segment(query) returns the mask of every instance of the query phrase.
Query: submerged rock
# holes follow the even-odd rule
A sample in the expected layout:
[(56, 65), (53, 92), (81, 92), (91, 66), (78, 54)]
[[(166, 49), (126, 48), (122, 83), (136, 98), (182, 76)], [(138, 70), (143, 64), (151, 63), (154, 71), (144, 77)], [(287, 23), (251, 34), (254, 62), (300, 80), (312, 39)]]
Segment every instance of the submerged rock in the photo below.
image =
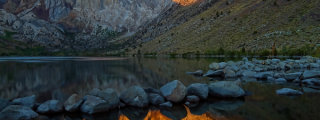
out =
[(37, 108), (37, 112), (38, 112), (42, 114), (51, 114), (61, 112), (63, 111), (63, 105), (60, 101), (56, 100), (50, 100), (48, 101), (47, 101), (42, 104)]
[(70, 112), (74, 112), (79, 110), (82, 103), (83, 103), (83, 99), (77, 94), (74, 94), (72, 95), (65, 101), (64, 106), (66, 111)]
[(183, 83), (179, 82), (181, 81), (175, 80), (173, 81), (168, 83), (160, 88), (160, 91), (163, 96), (168, 100), (174, 102), (181, 102), (185, 97), (187, 93), (187, 90)]
[(202, 99), (207, 99), (209, 91), (208, 85), (207, 84), (195, 83), (196, 84), (192, 84), (187, 87), (187, 94), (190, 95), (195, 95), (201, 98)]
[(239, 86), (239, 82), (237, 81), (218, 81), (220, 82), (211, 83), (209, 86), (209, 95), (211, 96), (227, 98), (234, 98), (241, 97), (245, 95), (245, 91)]
[(7, 107), (0, 113), (0, 119), (3, 120), (27, 120), (34, 119), (39, 116), (38, 115), (36, 112), (35, 112), (29, 107), (18, 105), (11, 105)]
[(148, 96), (149, 102), (153, 105), (158, 105), (164, 103), (165, 101), (164, 97), (161, 96), (161, 95), (153, 93), (149, 93)]
[(223, 77), (224, 75), (224, 71), (222, 70), (212, 71), (214, 70), (210, 70), (205, 74), (202, 76), (207, 77)]
[(34, 95), (30, 96), (21, 98), (14, 99), (12, 102), (13, 105), (19, 105), (26, 106), (32, 108), (34, 107), (36, 100), (36, 96)]
[(300, 95), (304, 94), (300, 91), (289, 88), (283, 88), (278, 90), (275, 92), (279, 95), (290, 95), (288, 96), (293, 95)]
[(133, 86), (121, 93), (120, 98), (125, 104), (136, 107), (144, 107), (148, 106), (149, 102), (147, 93), (144, 90), (144, 89), (138, 86)]

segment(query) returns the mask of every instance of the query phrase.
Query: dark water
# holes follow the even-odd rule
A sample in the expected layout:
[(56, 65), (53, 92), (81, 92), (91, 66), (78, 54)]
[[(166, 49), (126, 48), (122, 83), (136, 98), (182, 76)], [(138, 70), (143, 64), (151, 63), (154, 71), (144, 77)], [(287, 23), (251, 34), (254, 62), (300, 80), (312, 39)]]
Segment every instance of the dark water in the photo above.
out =
[[(76, 93), (84, 95), (93, 88), (98, 88), (102, 89), (109, 88), (114, 88), (119, 93), (130, 86), (139, 85), (145, 88), (151, 87), (155, 88), (159, 88), (166, 83), (177, 79), (181, 81), (186, 85), (198, 82), (203, 83), (208, 83), (213, 82), (206, 78), (202, 78), (186, 75), (185, 72), (201, 69), (205, 71), (208, 70), (208, 65), (214, 61), (224, 61), (224, 59), (200, 58), (202, 59), (188, 59), (178, 58), (174, 59), (166, 58), (102, 58), (46, 57), (2, 57), (0, 60), (0, 97), (7, 99), (22, 97), (34, 94), (38, 96), (38, 102), (42, 102), (51, 99), (64, 100), (72, 94)], [(182, 105), (176, 105), (171, 109), (159, 109), (155, 107), (142, 109), (134, 108), (128, 108), (120, 110), (111, 111), (105, 114), (92, 116), (80, 115), (68, 115), (70, 117), (93, 119), (144, 119), (144, 118), (152, 120), (163, 119), (181, 119), (194, 120), (203, 119), (207, 120), (216, 119), (241, 119), (258, 120), (262, 119), (271, 120), (277, 119), (281, 120), (302, 119), (312, 119), (316, 120), (320, 119), (320, 93), (307, 93), (301, 96), (293, 97), (279, 96), (275, 94), (275, 90), (284, 87), (298, 88), (289, 84), (287, 85), (277, 85), (270, 83), (250, 82), (242, 84), (245, 90), (252, 92), (252, 96), (248, 96), (243, 99), (231, 100), (221, 100), (211, 99), (205, 102), (202, 102), (196, 107), (187, 108)], [(61, 115), (55, 117), (66, 117), (67, 115)]]

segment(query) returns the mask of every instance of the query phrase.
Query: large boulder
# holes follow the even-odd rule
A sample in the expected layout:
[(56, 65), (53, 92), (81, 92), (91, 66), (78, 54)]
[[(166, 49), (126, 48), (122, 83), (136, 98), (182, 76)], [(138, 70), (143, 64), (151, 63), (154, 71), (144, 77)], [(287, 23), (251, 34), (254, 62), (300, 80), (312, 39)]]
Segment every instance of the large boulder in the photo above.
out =
[(144, 107), (148, 106), (149, 102), (147, 93), (144, 90), (144, 89), (139, 86), (134, 86), (132, 87), (131, 87), (121, 93), (120, 98), (125, 104), (136, 107)]
[(50, 100), (48, 101), (47, 101), (43, 103), (37, 108), (37, 112), (43, 114), (49, 114), (58, 113), (63, 111), (63, 103), (59, 102), (61, 101), (55, 100)]
[(209, 91), (208, 86), (207, 84), (197, 83), (193, 84), (192, 84), (187, 87), (187, 94), (190, 95), (195, 95), (201, 98), (202, 99), (207, 99)]
[(307, 70), (309, 71), (305, 71), (303, 74), (303, 78), (305, 79), (314, 78), (320, 78), (320, 71), (312, 70)]
[(220, 82), (215, 82), (210, 84), (209, 87), (209, 95), (211, 96), (227, 98), (234, 98), (241, 97), (245, 95), (245, 91), (238, 85), (240, 84), (239, 81), (218, 81)]
[(35, 112), (29, 107), (18, 105), (11, 105), (7, 107), (0, 113), (0, 119), (3, 120), (27, 120), (34, 119), (39, 116), (38, 115), (36, 112)]
[(80, 110), (84, 113), (91, 114), (99, 113), (108, 111), (109, 109), (108, 107), (110, 106), (109, 103), (108, 103), (104, 100), (102, 98), (90, 95), (88, 95), (84, 97), (84, 102), (81, 106)]
[(157, 105), (161, 104), (165, 102), (165, 98), (158, 94), (153, 93), (149, 93), (148, 96), (149, 102), (153, 105)]
[(14, 99), (12, 102), (13, 105), (20, 105), (30, 107), (30, 108), (34, 107), (36, 100), (36, 96), (34, 95), (30, 96), (21, 98)]
[(69, 112), (74, 112), (79, 110), (81, 105), (83, 102), (82, 96), (81, 98), (78, 94), (74, 94), (72, 95), (65, 101), (64, 106), (65, 110)]
[(175, 80), (173, 81), (168, 83), (160, 88), (160, 91), (163, 96), (168, 100), (174, 102), (181, 102), (185, 97), (187, 93), (187, 90), (183, 83), (179, 82), (181, 81)]
[(290, 95), (288, 96), (295, 95), (300, 95), (304, 94), (300, 91), (289, 88), (283, 88), (278, 90), (275, 92), (279, 95)]
[(207, 77), (224, 77), (224, 71), (222, 70), (212, 71), (214, 70), (210, 70), (205, 74), (202, 76)]

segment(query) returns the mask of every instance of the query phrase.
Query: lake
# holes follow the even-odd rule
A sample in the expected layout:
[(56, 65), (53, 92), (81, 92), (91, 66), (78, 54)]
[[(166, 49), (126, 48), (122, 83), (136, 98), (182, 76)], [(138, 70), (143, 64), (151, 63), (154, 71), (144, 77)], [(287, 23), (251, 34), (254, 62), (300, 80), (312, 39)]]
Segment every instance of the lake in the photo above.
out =
[[(230, 59), (216, 58), (134, 58), (106, 57), (0, 57), (0, 98), (7, 99), (12, 99), (31, 95), (35, 94), (39, 103), (52, 99), (64, 101), (73, 93), (77, 93), (80, 95), (84, 95), (94, 88), (106, 89), (107, 88), (112, 88), (116, 90), (119, 95), (122, 91), (131, 86), (138, 85), (144, 88), (154, 88), (158, 89), (163, 85), (173, 80), (180, 80), (183, 84), (187, 86), (193, 83), (209, 83), (216, 80), (203, 77), (197, 77), (185, 74), (189, 71), (195, 71), (199, 69), (207, 71), (209, 63), (224, 61)], [(224, 100), (212, 98), (194, 107), (189, 108), (182, 105), (174, 105), (174, 107), (169, 109), (160, 109), (156, 107), (143, 108), (134, 108), (128, 107), (120, 110), (116, 110), (103, 114), (93, 116), (78, 114), (69, 114), (49, 116), (56, 119), (77, 119), (111, 119), (128, 120), (140, 119), (155, 120), (160, 119), (167, 120), (171, 119), (198, 120), (209, 120), (220, 119), (224, 120), (231, 119), (240, 120), (244, 119), (253, 120), (259, 120), (263, 119), (270, 120), (279, 119), (284, 120), (301, 119), (316, 120), (320, 119), (320, 95), (318, 91), (313, 89), (305, 88), (308, 92), (301, 96), (294, 97), (280, 96), (275, 94), (275, 90), (285, 87), (300, 89), (290, 84), (279, 85), (261, 81), (255, 82), (244, 82), (243, 87), (246, 91), (250, 91), (251, 95), (241, 99), (232, 99)]]

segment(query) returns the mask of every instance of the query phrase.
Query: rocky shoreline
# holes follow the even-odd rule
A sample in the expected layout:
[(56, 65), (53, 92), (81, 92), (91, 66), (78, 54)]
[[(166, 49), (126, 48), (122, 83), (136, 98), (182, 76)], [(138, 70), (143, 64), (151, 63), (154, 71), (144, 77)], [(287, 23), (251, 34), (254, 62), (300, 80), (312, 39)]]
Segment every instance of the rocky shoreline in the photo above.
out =
[[(41, 119), (38, 117), (45, 115), (50, 115), (62, 113), (80, 113), (89, 115), (108, 112), (117, 109), (128, 107), (145, 108), (151, 106), (156, 106), (162, 108), (169, 108), (173, 107), (173, 104), (183, 104), (190, 107), (195, 106), (199, 103), (203, 102), (210, 98), (221, 99), (240, 99), (249, 94), (250, 92), (245, 91), (241, 86), (242, 82), (247, 79), (254, 79), (264, 81), (273, 82), (276, 84), (292, 83), (298, 86), (304, 85), (313, 88), (318, 88), (320, 85), (320, 71), (315, 69), (320, 68), (320, 61), (318, 58), (308, 57), (304, 57), (299, 60), (287, 60), (283, 61), (276, 59), (258, 60), (254, 59), (250, 62), (246, 57), (241, 61), (236, 62), (228, 61), (230, 62), (213, 63), (209, 65), (210, 70), (206, 73), (201, 70), (186, 73), (197, 76), (214, 78), (218, 77), (226, 80), (213, 82), (209, 84), (197, 83), (186, 86), (178, 80), (172, 81), (164, 85), (160, 89), (148, 88), (143, 88), (139, 86), (133, 86), (118, 94), (114, 89), (110, 88), (104, 90), (94, 89), (89, 92), (84, 96), (73, 94), (65, 101), (53, 100), (49, 100), (41, 104), (36, 102), (37, 96), (33, 95), (28, 97), (18, 98), (10, 101), (8, 100), (0, 100), (0, 119), (20, 120), (23, 119)], [(275, 91), (276, 94), (281, 95), (303, 95), (302, 91), (286, 88)]]

